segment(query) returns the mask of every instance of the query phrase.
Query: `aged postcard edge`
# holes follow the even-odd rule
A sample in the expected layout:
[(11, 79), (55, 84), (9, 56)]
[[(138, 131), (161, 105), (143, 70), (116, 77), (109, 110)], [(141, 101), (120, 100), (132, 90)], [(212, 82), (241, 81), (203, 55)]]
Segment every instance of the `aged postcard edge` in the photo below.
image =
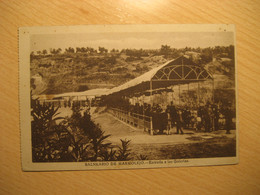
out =
[(238, 72), (237, 55), (237, 46), (236, 41), (237, 43), (236, 34), (236, 27), (233, 23), (234, 42), (235, 50), (234, 48), (235, 62), (235, 93), (236, 109), (236, 151), (237, 163), (239, 163), (240, 156), (239, 155), (239, 129), (240, 131), (239, 124), (239, 103), (238, 94), (239, 96), (238, 87), (239, 89), (238, 82)]
[[(235, 26), (231, 24), (183, 24), (179, 25), (163, 24), (154, 25), (148, 24), (143, 28), (144, 25), (98, 25), (76, 26), (64, 26), (42, 27), (19, 27), (19, 86), (20, 120), (21, 140), (22, 170), (27, 171), (75, 170), (88, 170), (111, 169), (147, 168), (194, 166), (219, 165), (237, 164), (239, 161), (239, 152), (238, 147), (239, 143), (238, 134), (239, 127), (238, 112), (238, 99), (237, 66), (237, 60), (236, 35)], [(120, 161), (110, 162), (100, 161), (102, 162), (84, 162), (62, 163), (33, 163), (32, 160), (31, 148), (30, 115), (30, 75), (30, 36), (34, 34), (64, 34), (82, 33), (113, 32), (151, 32), (149, 31), (158, 32), (205, 32), (228, 31), (234, 33), (235, 59), (235, 69), (236, 117), (236, 157), (215, 158), (185, 159), (159, 160), (137, 161), (126, 161), (126, 164), (139, 164), (154, 161), (147, 165), (123, 165)], [(104, 166), (107, 162), (109, 166)], [(109, 165), (114, 162), (115, 165)], [(95, 163), (100, 164), (102, 165), (95, 165)], [(158, 161), (164, 161), (161, 163)]]

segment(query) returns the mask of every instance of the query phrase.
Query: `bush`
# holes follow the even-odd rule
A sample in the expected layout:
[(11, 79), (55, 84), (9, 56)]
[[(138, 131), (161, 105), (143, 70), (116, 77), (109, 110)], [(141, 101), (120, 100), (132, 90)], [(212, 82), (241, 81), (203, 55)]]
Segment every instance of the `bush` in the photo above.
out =
[[(59, 107), (54, 107), (53, 105), (47, 104), (42, 105), (39, 101), (31, 98), (31, 113), (32, 119), (31, 123), (32, 139), (32, 162), (69, 162), (92, 161), (97, 161), (104, 160), (108, 161), (117, 160), (130, 160), (130, 151), (129, 146), (130, 140), (121, 140), (122, 145), (117, 151), (106, 139), (111, 135), (105, 135), (105, 132), (101, 129), (99, 125), (94, 123), (91, 119), (90, 113), (88, 108), (83, 114), (81, 114), (82, 110), (77, 103), (73, 102), (72, 109), (73, 112), (71, 117), (58, 117), (59, 113), (58, 112)], [(61, 120), (58, 125), (57, 122), (58, 120)]]
[(124, 140), (120, 139), (122, 146), (123, 147), (119, 147), (119, 149), (116, 159), (119, 161), (124, 161), (131, 160), (131, 158), (129, 157), (131, 153), (130, 152), (131, 150), (129, 148), (130, 140)]
[(56, 116), (60, 113), (58, 113), (58, 107), (56, 108), (52, 105), (46, 104), (42, 105), (36, 100), (31, 99), (31, 105), (32, 107), (31, 112), (32, 120), (31, 124), (32, 140), (32, 157), (33, 157), (32, 161), (35, 162), (56, 161), (61, 158), (61, 151), (55, 149), (59, 148), (58, 143), (55, 141), (60, 139), (63, 132), (63, 125), (56, 125), (56, 121), (64, 118)]

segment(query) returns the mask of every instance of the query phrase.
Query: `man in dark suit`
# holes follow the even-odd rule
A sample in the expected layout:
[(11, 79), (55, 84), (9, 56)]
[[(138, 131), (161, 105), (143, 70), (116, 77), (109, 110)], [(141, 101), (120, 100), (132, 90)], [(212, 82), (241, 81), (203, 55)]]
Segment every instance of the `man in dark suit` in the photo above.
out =
[(226, 106), (228, 107), (224, 110), (225, 122), (225, 124), (226, 134), (230, 134), (230, 131), (232, 127), (232, 112), (230, 106)]
[(176, 121), (177, 116), (177, 112), (175, 106), (174, 107), (173, 102), (171, 102), (171, 104), (168, 109), (169, 109), (169, 112), (171, 120), (171, 127), (173, 127)]
[(179, 134), (179, 130), (182, 135), (183, 133), (183, 120), (182, 111), (180, 110), (178, 110), (176, 119), (177, 133), (178, 134)]

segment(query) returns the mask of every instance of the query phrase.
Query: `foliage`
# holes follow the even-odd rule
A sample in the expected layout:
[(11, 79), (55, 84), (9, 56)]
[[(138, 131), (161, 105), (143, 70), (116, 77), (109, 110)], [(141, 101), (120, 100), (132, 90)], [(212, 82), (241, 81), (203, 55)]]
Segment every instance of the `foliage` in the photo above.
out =
[(102, 160), (107, 161), (116, 161), (116, 152), (118, 151), (114, 150), (112, 149), (114, 148), (110, 148), (110, 150), (103, 150), (101, 154), (101, 156)]
[(55, 140), (60, 138), (59, 137), (62, 133), (63, 130), (61, 125), (56, 125), (56, 121), (64, 118), (56, 116), (60, 113), (58, 113), (58, 108), (53, 108), (55, 107), (51, 105), (41, 104), (36, 100), (31, 99), (31, 105), (32, 107), (31, 112), (32, 120), (31, 124), (32, 134), (32, 145), (33, 161), (48, 161), (54, 159), (57, 154)]
[[(42, 83), (35, 83), (34, 90), (40, 93), (51, 94), (55, 94), (76, 91), (81, 91), (80, 86), (89, 83), (101, 84), (106, 88), (111, 88), (112, 85), (117, 86), (137, 77), (155, 67), (166, 62), (168, 59), (175, 59), (182, 55), (189, 55), (192, 61), (203, 67), (207, 65), (216, 59), (227, 58), (232, 61), (219, 61), (223, 66), (228, 68), (220, 71), (220, 74), (224, 74), (233, 80), (234, 76), (234, 46), (219, 46), (203, 48), (197, 47), (174, 48), (169, 45), (163, 45), (156, 49), (122, 49), (120, 53), (116, 48), (106, 52), (106, 48), (100, 46), (101, 50), (100, 52), (98, 48), (84, 47), (79, 47), (75, 48), (69, 47), (62, 50), (57, 48), (52, 49), (52, 53), (48, 52), (45, 56), (43, 51), (39, 51), (38, 55), (36, 50), (31, 53), (31, 70), (32, 76), (38, 73), (43, 74), (43, 78)], [(213, 63), (213, 68), (218, 68)]]
[(127, 62), (131, 62), (141, 60), (143, 59), (141, 57), (137, 57), (131, 56), (129, 57), (128, 57), (124, 60)]
[(170, 46), (166, 45), (161, 45), (160, 53), (163, 55), (168, 55), (171, 51), (171, 50)]
[(136, 59), (141, 59), (141, 57), (148, 56), (149, 56), (148, 52), (145, 50), (141, 49), (137, 50), (139, 49), (127, 49), (122, 53), (124, 53), (131, 58)]
[(225, 106), (230, 102), (234, 104), (235, 104), (235, 90), (233, 89), (215, 89), (214, 94), (215, 102), (218, 102)]
[(123, 146), (119, 147), (119, 150), (116, 158), (118, 161), (122, 161), (131, 160), (131, 158), (129, 157), (131, 153), (130, 154), (131, 149), (130, 151), (129, 146), (131, 140), (124, 140), (120, 139), (122, 145)]
[(74, 48), (70, 47), (68, 48), (66, 48), (65, 51), (67, 53), (74, 53), (75, 52)]
[(82, 116), (82, 110), (77, 103), (72, 103), (72, 108), (73, 114), (69, 117), (58, 117), (59, 113), (58, 111), (59, 107), (55, 107), (49, 104), (42, 104), (36, 99), (31, 98), (31, 111), (32, 119), (31, 123), (32, 141), (32, 152), (33, 162), (70, 162), (93, 161), (98, 161), (103, 160), (107, 161), (122, 160), (130, 160), (130, 153), (129, 144), (130, 140), (121, 140), (122, 145), (118, 150), (107, 141), (107, 138), (111, 135), (105, 135), (105, 132), (101, 129), (99, 125), (94, 123), (91, 119), (90, 110), (86, 109)]
[(88, 47), (83, 47), (79, 48), (81, 47), (76, 47), (76, 53), (89, 53), (87, 54), (97, 53), (97, 52), (94, 48)]
[(209, 53), (203, 53), (202, 55), (201, 53), (200, 60), (199, 59), (198, 63), (203, 65), (208, 63), (212, 61), (212, 55)]
[(225, 66), (226, 70), (223, 74), (227, 75), (229, 78), (234, 79), (235, 75), (235, 65), (234, 60), (229, 61), (223, 62), (224, 68)]
[(47, 54), (47, 50), (45, 48), (42, 52), (43, 55), (46, 55)]
[(142, 66), (142, 68), (139, 64), (136, 66), (136, 70), (133, 71), (135, 72), (139, 72), (144, 73), (148, 71), (149, 71), (149, 69), (147, 65)]
[(141, 154), (136, 158), (139, 160), (148, 160), (148, 156), (147, 155), (143, 155)]
[(55, 121), (56, 121), (63, 118), (61, 117), (57, 117), (58, 113), (57, 112), (59, 108), (54, 108), (54, 106), (52, 105), (40, 104), (38, 101), (33, 101), (31, 102), (32, 106), (31, 114), (33, 118), (32, 123), (33, 126), (36, 127), (37, 131), (37, 133), (42, 134), (43, 134), (43, 132), (50, 130), (52, 126), (56, 124)]
[(98, 49), (100, 53), (107, 53), (109, 51), (107, 49), (103, 47), (99, 47)]
[(61, 53), (62, 51), (62, 49), (60, 48), (56, 49), (52, 49), (51, 47), (50, 52), (51, 54), (56, 55)]
[(92, 159), (94, 161), (98, 160), (98, 158), (104, 156), (102, 155), (103, 151), (106, 151), (107, 149), (111, 144), (112, 143), (105, 143), (105, 139), (109, 137), (111, 135), (104, 135), (104, 131), (101, 130), (100, 127), (96, 127), (96, 133), (91, 135), (90, 138), (91, 136), (91, 142), (93, 147), (94, 153), (94, 155)]

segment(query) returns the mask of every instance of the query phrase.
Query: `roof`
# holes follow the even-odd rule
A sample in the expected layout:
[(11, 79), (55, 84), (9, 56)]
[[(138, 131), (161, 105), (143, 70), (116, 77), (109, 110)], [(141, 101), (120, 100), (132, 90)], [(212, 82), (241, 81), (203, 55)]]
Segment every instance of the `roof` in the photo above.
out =
[(81, 92), (72, 92), (61, 94), (55, 95), (55, 98), (60, 97), (65, 97), (80, 96), (97, 96), (106, 95), (106, 94), (109, 89), (103, 88), (96, 88), (98, 89), (93, 89)]
[(207, 80), (212, 78), (211, 74), (206, 70), (190, 60), (186, 56), (182, 56), (176, 59), (171, 60), (149, 71), (144, 74), (121, 85), (111, 89), (101, 88), (94, 89), (81, 92), (72, 92), (60, 94), (39, 97), (45, 99), (49, 99), (65, 97), (88, 96), (117, 95), (115, 94), (126, 95), (132, 95), (136, 93), (152, 91), (155, 89), (165, 88), (174, 85), (195, 82)]
[(71, 97), (88, 96), (99, 96), (106, 95), (108, 90), (110, 89), (104, 88), (96, 88), (98, 89), (93, 89), (81, 92), (70, 92), (61, 94), (45, 95), (37, 95), (33, 98), (39, 98), (39, 100), (54, 99), (56, 99), (64, 97)]
[(174, 60), (171, 60), (162, 65), (155, 68), (138, 77), (123, 84), (119, 86), (113, 88), (108, 91), (108, 95), (114, 94), (121, 93), (121, 95), (127, 95), (142, 91), (149, 90), (152, 83), (152, 89), (154, 89), (171, 86), (172, 85), (187, 83), (196, 82), (213, 78), (208, 71), (196, 64), (185, 56), (182, 56)]
[(126, 89), (137, 85), (142, 83), (147, 82), (149, 81), (149, 83), (151, 79), (157, 72), (159, 70), (163, 67), (174, 61), (175, 60), (173, 60), (166, 62), (166, 63), (151, 70), (138, 77), (136, 77), (136, 78), (129, 81), (124, 84), (121, 85), (113, 88), (108, 91), (108, 94), (110, 94)]

